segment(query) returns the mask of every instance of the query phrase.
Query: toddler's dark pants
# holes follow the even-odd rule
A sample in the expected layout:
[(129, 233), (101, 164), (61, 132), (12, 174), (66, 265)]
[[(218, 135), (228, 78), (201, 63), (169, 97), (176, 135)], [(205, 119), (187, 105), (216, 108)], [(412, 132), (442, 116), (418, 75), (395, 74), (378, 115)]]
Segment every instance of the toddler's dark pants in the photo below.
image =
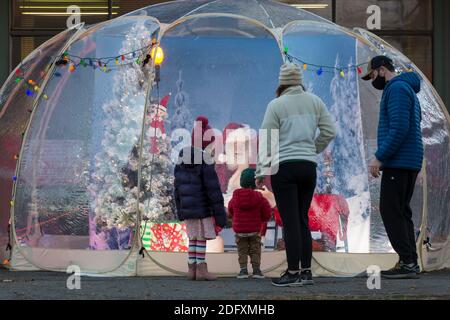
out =
[(260, 269), (261, 259), (261, 235), (247, 236), (245, 237), (236, 235), (236, 242), (238, 250), (238, 258), (239, 264), (241, 269), (247, 268), (248, 260), (248, 256), (250, 256), (250, 261), (252, 265), (253, 270)]

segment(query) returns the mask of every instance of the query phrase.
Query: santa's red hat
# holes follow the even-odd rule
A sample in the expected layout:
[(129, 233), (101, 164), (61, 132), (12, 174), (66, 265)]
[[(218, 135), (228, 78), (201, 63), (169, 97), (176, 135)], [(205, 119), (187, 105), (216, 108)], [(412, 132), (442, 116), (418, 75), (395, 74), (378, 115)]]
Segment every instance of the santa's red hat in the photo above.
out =
[(228, 140), (230, 133), (231, 135), (234, 130), (243, 129), (247, 127), (243, 124), (232, 122), (228, 124), (227, 125), (223, 131), (223, 141), (225, 144), (227, 140), (227, 138)]

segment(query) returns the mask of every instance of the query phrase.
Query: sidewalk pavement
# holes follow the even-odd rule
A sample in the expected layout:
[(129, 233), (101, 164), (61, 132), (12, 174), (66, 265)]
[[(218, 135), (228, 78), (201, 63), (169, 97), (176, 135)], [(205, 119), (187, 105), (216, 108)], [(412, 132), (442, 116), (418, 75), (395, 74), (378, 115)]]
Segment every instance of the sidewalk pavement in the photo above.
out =
[(241, 280), (234, 278), (223, 278), (214, 282), (198, 282), (188, 281), (181, 277), (144, 277), (110, 278), (81, 277), (81, 290), (68, 290), (66, 284), (69, 274), (52, 272), (12, 272), (5, 270), (0, 270), (0, 299), (86, 299), (90, 300), (99, 299), (140, 299), (163, 300), (178, 299), (182, 300), (191, 299), (214, 299), (261, 300), (334, 299), (350, 300), (360, 299), (450, 299), (450, 270), (421, 274), (420, 279), (414, 280), (381, 280), (381, 290), (368, 290), (365, 278), (315, 278), (316, 285), (296, 288), (279, 288), (272, 286), (269, 279), (249, 279)]

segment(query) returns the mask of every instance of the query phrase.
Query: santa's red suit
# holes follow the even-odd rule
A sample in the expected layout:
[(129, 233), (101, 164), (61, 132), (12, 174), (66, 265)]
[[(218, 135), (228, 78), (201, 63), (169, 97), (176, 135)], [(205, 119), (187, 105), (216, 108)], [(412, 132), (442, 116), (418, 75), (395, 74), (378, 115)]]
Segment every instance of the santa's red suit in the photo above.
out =
[[(313, 249), (316, 251), (335, 251), (338, 236), (341, 241), (345, 241), (347, 237), (347, 227), (350, 211), (346, 200), (342, 195), (328, 194), (314, 194), (308, 214), (309, 218), (309, 225), (311, 232), (315, 232), (320, 233), (320, 239), (313, 241)], [(282, 226), (282, 220), (278, 211), (279, 210), (275, 210), (274, 217), (277, 225)]]

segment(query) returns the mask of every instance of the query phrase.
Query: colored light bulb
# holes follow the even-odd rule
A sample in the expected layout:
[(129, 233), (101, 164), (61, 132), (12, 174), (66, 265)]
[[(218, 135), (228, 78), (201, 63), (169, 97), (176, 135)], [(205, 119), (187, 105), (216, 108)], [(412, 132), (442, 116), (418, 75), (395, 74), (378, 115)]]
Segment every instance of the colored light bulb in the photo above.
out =
[(160, 47), (153, 47), (150, 54), (152, 59), (154, 60), (155, 64), (156, 65), (161, 65), (165, 58), (163, 49)]

